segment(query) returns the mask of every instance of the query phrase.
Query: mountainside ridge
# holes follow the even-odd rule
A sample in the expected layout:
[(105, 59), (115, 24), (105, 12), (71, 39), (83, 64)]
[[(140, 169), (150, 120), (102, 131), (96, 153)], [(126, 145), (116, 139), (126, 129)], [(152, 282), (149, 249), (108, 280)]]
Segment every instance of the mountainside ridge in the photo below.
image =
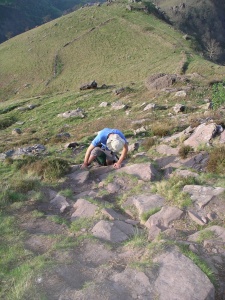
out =
[(69, 0), (65, 1), (57, 0), (41, 0), (37, 1), (29, 0), (16, 0), (18, 1), (12, 0), (8, 1), (0, 0), (0, 43), (30, 29), (40, 25), (61, 16), (69, 10), (75, 10), (77, 7), (82, 5), (86, 1), (79, 2), (75, 0)]
[[(167, 73), (186, 72), (203, 72), (210, 78), (210, 74), (221, 77), (223, 68), (206, 61), (197, 55), (190, 47), (190, 41), (185, 41), (180, 33), (176, 31), (169, 25), (150, 14), (138, 11), (128, 11), (125, 4), (114, 3), (109, 6), (105, 4), (100, 6), (86, 7), (20, 35), (0, 45), (0, 61), (2, 82), (1, 87), (1, 94), (4, 99), (4, 94), (27, 96), (49, 93), (53, 91), (72, 90), (79, 88), (79, 84), (95, 79), (103, 84), (112, 84), (127, 81), (141, 81), (150, 74), (167, 71)], [(107, 19), (111, 19), (111, 24), (107, 23)]]

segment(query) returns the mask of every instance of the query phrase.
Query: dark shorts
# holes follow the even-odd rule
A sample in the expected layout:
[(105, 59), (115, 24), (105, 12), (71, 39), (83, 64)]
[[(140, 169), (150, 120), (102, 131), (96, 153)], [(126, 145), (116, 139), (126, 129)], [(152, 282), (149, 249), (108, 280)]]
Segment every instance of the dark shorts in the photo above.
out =
[(116, 161), (118, 160), (116, 156), (112, 151), (104, 149), (105, 148), (96, 147), (91, 151), (91, 155), (93, 156), (100, 157), (104, 157), (105, 155), (105, 159), (110, 162)]

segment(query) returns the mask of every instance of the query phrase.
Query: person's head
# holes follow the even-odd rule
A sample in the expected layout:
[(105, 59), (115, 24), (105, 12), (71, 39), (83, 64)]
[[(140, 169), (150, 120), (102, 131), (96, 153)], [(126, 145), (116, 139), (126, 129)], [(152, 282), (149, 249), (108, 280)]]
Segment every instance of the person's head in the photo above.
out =
[(110, 134), (107, 140), (106, 145), (108, 149), (114, 152), (119, 152), (123, 147), (125, 143), (124, 139), (123, 139), (117, 134)]

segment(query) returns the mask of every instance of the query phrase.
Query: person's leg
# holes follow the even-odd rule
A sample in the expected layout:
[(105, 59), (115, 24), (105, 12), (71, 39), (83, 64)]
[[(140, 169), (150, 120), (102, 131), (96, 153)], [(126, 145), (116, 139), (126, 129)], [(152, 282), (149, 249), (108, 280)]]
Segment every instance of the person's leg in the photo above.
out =
[(106, 165), (111, 165), (116, 161), (117, 161), (115, 154), (112, 151), (104, 149), (99, 147), (95, 147), (92, 151), (90, 156), (89, 159), (88, 164), (89, 164), (94, 161), (97, 157), (102, 156), (103, 153), (106, 157)]
[(108, 165), (112, 165), (117, 160), (115, 155), (112, 151), (106, 150), (104, 150), (104, 151), (106, 155), (106, 164)]
[(103, 152), (102, 148), (98, 147), (95, 147), (92, 151), (88, 161), (88, 164), (90, 164), (99, 157), (102, 156), (102, 155), (104, 151)]

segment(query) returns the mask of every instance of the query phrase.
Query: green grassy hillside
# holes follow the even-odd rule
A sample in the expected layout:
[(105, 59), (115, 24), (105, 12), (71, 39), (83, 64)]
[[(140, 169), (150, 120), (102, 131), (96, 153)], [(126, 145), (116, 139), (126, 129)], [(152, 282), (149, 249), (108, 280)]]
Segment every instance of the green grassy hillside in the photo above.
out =
[(199, 72), (209, 77), (220, 76), (223, 72), (223, 68), (219, 68), (195, 55), (190, 47), (190, 41), (185, 41), (180, 32), (175, 31), (172, 27), (149, 14), (138, 11), (128, 11), (125, 4), (115, 4), (108, 6), (104, 4), (100, 6), (86, 7), (20, 35), (0, 45), (1, 102), (11, 97), (15, 98), (35, 96), (41, 94), (46, 94), (71, 90), (78, 90), (81, 84), (94, 79), (100, 84), (116, 84), (121, 82), (142, 81), (150, 74), (161, 72), (170, 73), (179, 73), (182, 69), (184, 63), (188, 64), (187, 72)]

